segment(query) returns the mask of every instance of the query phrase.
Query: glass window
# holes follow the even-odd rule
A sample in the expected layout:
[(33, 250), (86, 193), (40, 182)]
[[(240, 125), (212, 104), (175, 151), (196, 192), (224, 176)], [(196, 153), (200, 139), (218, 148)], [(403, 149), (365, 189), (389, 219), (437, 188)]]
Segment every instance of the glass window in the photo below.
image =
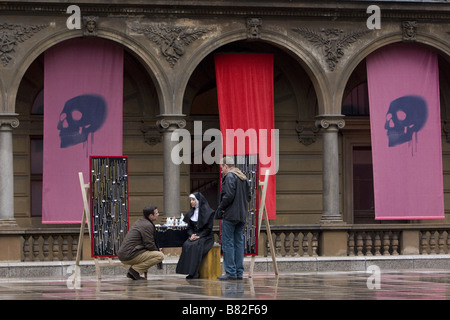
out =
[(369, 108), (368, 89), (367, 82), (365, 82), (360, 84), (354, 88), (352, 90), (343, 101), (342, 109), (342, 113), (347, 116), (369, 116)]
[(34, 115), (43, 115), (44, 111), (44, 90), (41, 90), (36, 97), (33, 103), (31, 110), (31, 114)]
[(353, 149), (353, 189), (354, 193), (353, 197), (354, 223), (374, 223), (375, 218), (374, 209), (374, 199), (373, 176), (372, 159), (371, 146), (355, 146)]

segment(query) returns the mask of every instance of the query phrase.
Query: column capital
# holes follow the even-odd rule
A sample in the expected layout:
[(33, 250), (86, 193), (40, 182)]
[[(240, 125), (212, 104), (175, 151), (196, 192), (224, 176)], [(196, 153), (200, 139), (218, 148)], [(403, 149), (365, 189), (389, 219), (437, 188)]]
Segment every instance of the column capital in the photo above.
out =
[(19, 126), (19, 122), (18, 117), (17, 119), (18, 114), (12, 113), (0, 113), (0, 128), (1, 130), (3, 126), (11, 127), (7, 129), (13, 128), (17, 128)]
[(316, 121), (315, 123), (316, 127), (321, 127), (325, 129), (327, 129), (331, 126), (336, 127), (340, 129), (344, 128), (345, 124), (345, 123), (344, 119), (345, 115), (318, 115), (320, 116), (316, 116)]
[(164, 118), (157, 120), (156, 124), (159, 130), (162, 131), (168, 131), (177, 129), (181, 129), (185, 128), (186, 124), (186, 120), (180, 118), (170, 117), (164, 117)]

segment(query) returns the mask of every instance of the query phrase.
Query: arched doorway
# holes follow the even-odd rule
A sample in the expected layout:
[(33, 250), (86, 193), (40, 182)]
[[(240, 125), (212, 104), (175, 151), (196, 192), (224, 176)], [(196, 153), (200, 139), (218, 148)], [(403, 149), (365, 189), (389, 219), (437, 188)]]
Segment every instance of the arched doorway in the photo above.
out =
[[(311, 152), (308, 147), (299, 142), (296, 128), (300, 123), (313, 125), (317, 114), (317, 99), (313, 84), (307, 73), (297, 61), (282, 48), (262, 41), (238, 41), (223, 46), (206, 56), (199, 64), (190, 77), (184, 96), (183, 113), (187, 115), (193, 133), (193, 121), (201, 121), (203, 132), (210, 128), (220, 128), (219, 120), (214, 60), (214, 53), (272, 53), (274, 57), (274, 94), (275, 128), (280, 130), (280, 150), (285, 150), (280, 152), (280, 169), (277, 174), (277, 187), (283, 204), (277, 207), (277, 223), (312, 223), (321, 218), (321, 174), (319, 169), (309, 172), (298, 166), (298, 161), (314, 162), (314, 157), (320, 157), (315, 150)], [(218, 199), (220, 170), (218, 165), (208, 165), (203, 164), (191, 164), (189, 168), (189, 178), (190, 192), (200, 191), (206, 195), (212, 207), (216, 207)], [(307, 198), (317, 197), (317, 202), (308, 201)], [(201, 139), (201, 137), (193, 137), (193, 139)], [(210, 142), (204, 142), (204, 147)]]
[[(365, 57), (353, 71), (346, 85), (342, 102), (342, 112), (345, 116), (346, 126), (342, 131), (343, 135), (343, 183), (344, 219), (347, 223), (362, 224), (408, 223), (408, 220), (375, 220), (373, 178), (369, 103), (366, 64)], [(448, 56), (438, 50), (430, 48), (438, 53), (441, 118), (444, 127), (444, 131), (450, 113), (449, 108), (450, 64)], [(443, 161), (445, 162), (447, 158), (445, 149), (446, 143), (443, 143)], [(444, 182), (446, 173), (444, 168)], [(420, 47), (424, 44), (415, 44)]]
[[(43, 121), (45, 116), (43, 108), (44, 68), (44, 52), (37, 57), (30, 65), (21, 80), (17, 91), (15, 108), (21, 125), (14, 131), (13, 138), (19, 147), (14, 150), (14, 166), (20, 169), (15, 172), (15, 183), (18, 187), (15, 196), (15, 213), (17, 222), (22, 226), (41, 226), (43, 135)], [(131, 170), (135, 184), (140, 185), (130, 193), (130, 215), (141, 214), (143, 198), (162, 196), (162, 190), (142, 187), (149, 184), (142, 181), (152, 175), (162, 175), (162, 169), (149, 170), (144, 168), (148, 166), (147, 162), (155, 158), (155, 154), (160, 154), (156, 145), (149, 146), (141, 129), (144, 125), (156, 123), (156, 117), (160, 112), (158, 94), (153, 81), (140, 60), (133, 52), (125, 47), (124, 54), (123, 95), (123, 154), (128, 155), (131, 160), (137, 162), (136, 169)], [(160, 134), (155, 126), (155, 136)]]

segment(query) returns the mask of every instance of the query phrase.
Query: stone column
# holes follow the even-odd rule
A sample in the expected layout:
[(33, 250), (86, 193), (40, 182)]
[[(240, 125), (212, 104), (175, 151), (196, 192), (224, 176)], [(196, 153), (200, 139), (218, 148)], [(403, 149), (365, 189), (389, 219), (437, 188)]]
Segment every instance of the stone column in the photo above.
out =
[(323, 210), (321, 222), (324, 223), (343, 222), (340, 212), (339, 189), (340, 182), (339, 179), (339, 165), (338, 142), (338, 131), (344, 127), (345, 123), (342, 115), (323, 115), (317, 117), (316, 126), (323, 127), (323, 206)]
[(14, 182), (13, 163), (12, 130), (13, 128), (17, 128), (19, 124), (19, 120), (16, 118), (17, 114), (0, 114), (0, 227), (7, 226), (17, 226), (14, 216)]
[(165, 217), (180, 217), (180, 165), (174, 163), (171, 158), (171, 154), (173, 147), (179, 143), (178, 139), (171, 140), (172, 135), (176, 129), (183, 129), (186, 125), (186, 121), (183, 119), (172, 119), (162, 119), (157, 121), (158, 126), (162, 132), (163, 136), (163, 162), (164, 160), (163, 171), (164, 213)]

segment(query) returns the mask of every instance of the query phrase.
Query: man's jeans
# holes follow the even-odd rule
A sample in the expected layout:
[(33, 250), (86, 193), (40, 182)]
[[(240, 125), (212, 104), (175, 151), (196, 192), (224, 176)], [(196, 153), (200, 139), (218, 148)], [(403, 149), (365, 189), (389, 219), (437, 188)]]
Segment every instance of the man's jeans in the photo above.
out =
[(244, 237), (243, 233), (244, 229), (244, 223), (240, 222), (236, 224), (230, 222), (222, 219), (221, 228), (221, 243), (223, 254), (223, 259), (225, 272), (228, 276), (233, 277), (243, 277), (244, 267), (243, 263), (244, 259)]

